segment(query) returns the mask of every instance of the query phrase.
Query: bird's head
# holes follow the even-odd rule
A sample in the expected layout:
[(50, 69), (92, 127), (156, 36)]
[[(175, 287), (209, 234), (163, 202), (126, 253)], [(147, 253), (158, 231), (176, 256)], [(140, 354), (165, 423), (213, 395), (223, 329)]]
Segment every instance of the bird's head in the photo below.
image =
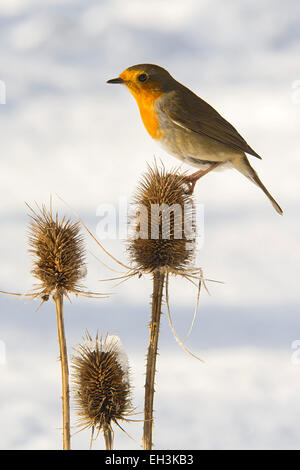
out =
[(146, 94), (153, 94), (159, 96), (170, 88), (170, 83), (174, 80), (166, 70), (156, 65), (148, 64), (140, 64), (129, 67), (120, 74), (118, 78), (108, 80), (107, 83), (116, 84), (125, 84), (127, 87), (135, 97)]

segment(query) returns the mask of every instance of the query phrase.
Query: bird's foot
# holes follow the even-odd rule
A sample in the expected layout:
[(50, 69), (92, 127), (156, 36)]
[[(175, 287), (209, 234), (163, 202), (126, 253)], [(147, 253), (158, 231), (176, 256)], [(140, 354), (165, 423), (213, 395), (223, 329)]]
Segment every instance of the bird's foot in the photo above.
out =
[(208, 168), (209, 169), (203, 170), (199, 170), (185, 177), (185, 183), (187, 184), (188, 188), (186, 192), (187, 195), (192, 195), (194, 191), (195, 186), (198, 180), (205, 175), (217, 167), (221, 163), (215, 163)]
[(194, 190), (197, 180), (191, 180), (189, 176), (187, 176), (186, 178), (185, 176), (184, 182), (187, 187), (186, 191), (184, 192), (188, 195), (192, 195), (194, 191)]

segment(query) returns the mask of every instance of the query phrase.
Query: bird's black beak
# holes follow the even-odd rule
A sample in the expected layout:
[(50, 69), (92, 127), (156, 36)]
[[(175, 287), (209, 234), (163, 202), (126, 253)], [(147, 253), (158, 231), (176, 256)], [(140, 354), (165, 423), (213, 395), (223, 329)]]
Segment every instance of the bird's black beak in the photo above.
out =
[(126, 83), (125, 80), (121, 79), (123, 78), (118, 77), (118, 78), (111, 79), (107, 81), (107, 83), (112, 84), (124, 84)]

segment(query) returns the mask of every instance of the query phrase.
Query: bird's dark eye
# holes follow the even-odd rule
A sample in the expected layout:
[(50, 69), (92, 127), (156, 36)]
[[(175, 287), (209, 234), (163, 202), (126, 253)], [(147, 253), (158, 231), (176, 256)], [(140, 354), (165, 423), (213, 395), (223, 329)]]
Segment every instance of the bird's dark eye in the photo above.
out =
[(138, 80), (141, 82), (145, 82), (148, 78), (148, 75), (145, 73), (143, 73), (138, 76)]

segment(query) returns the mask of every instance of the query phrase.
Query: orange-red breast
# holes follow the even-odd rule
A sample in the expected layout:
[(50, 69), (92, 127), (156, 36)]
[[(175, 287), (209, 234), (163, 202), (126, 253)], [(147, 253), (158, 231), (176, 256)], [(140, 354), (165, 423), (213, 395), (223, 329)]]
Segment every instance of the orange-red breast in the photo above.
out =
[(178, 82), (164, 68), (151, 64), (138, 64), (130, 67), (123, 71), (119, 77), (108, 81), (107, 83), (125, 84), (137, 102), (143, 122), (150, 136), (161, 143), (168, 152), (183, 161), (201, 169), (189, 177), (193, 187), (195, 183), (200, 177), (219, 166), (228, 164), (236, 169), (261, 188), (267, 196), (278, 213), (283, 214), (282, 210), (263, 184), (250, 164), (246, 154), (261, 158), (247, 143), (234, 127), (219, 114), (216, 110), (190, 90)]

